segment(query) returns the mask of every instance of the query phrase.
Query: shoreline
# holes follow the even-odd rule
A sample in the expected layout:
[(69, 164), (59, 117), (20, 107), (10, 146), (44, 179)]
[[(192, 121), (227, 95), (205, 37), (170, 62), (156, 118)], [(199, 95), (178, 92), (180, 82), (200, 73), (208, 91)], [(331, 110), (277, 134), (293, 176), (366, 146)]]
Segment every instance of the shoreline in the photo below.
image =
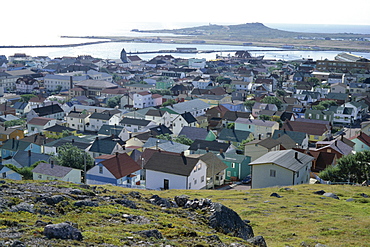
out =
[(136, 37), (114, 36), (61, 36), (61, 38), (71, 38), (94, 39), (106, 39), (104, 40), (96, 41), (72, 44), (50, 45), (0, 45), (0, 48), (12, 49), (13, 48), (57, 48), (74, 47), (91, 45), (115, 42), (116, 43), (124, 42), (141, 43), (149, 43), (180, 44), (196, 44), (203, 45), (201, 44), (214, 45), (227, 45), (244, 46), (248, 51), (248, 46), (266, 47), (296, 51), (338, 51), (359, 52), (370, 53), (370, 48), (358, 47), (360, 46), (349, 47), (348, 44), (338, 45), (314, 45), (304, 42), (290, 42), (288, 46), (294, 46), (294, 48), (283, 48), (288, 43), (284, 42), (274, 42), (266, 40), (256, 41), (252, 42), (248, 45), (244, 45), (245, 41), (235, 40), (209, 39), (205, 40), (200, 40), (204, 43), (196, 43), (196, 41), (201, 41), (195, 37), (183, 37), (166, 36), (160, 37), (161, 42), (155, 41), (146, 41), (141, 39), (149, 39), (155, 37)]

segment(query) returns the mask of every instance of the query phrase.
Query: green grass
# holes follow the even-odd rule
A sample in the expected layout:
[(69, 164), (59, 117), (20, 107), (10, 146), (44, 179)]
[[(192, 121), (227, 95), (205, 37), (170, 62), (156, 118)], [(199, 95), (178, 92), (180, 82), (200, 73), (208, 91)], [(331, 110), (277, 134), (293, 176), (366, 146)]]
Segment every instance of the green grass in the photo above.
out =
[[(339, 247), (351, 246), (370, 246), (370, 206), (369, 199), (361, 197), (361, 193), (370, 194), (370, 188), (344, 185), (300, 185), (288, 187), (289, 189), (275, 187), (263, 189), (218, 191), (206, 190), (176, 190), (160, 191), (138, 190), (146, 199), (156, 194), (163, 198), (173, 199), (175, 196), (184, 194), (193, 199), (207, 198), (231, 208), (239, 214), (242, 219), (249, 220), (255, 235), (263, 235), (269, 247), (280, 246), (301, 246), (302, 241), (309, 246), (313, 246), (318, 243)], [(35, 227), (34, 223), (38, 220), (56, 223), (70, 221), (78, 224), (78, 228), (82, 230), (84, 238), (83, 242), (98, 245), (105, 243), (119, 246), (130, 245), (132, 239), (136, 240), (142, 238), (134, 232), (151, 229), (158, 229), (163, 235), (165, 239), (157, 240), (158, 245), (188, 246), (190, 241), (194, 243), (202, 243), (205, 237), (215, 234), (215, 231), (207, 226), (206, 221), (200, 218), (204, 213), (200, 210), (192, 212), (200, 217), (189, 218), (189, 211), (178, 208), (164, 209), (135, 198), (127, 197), (138, 205), (138, 209), (132, 209), (116, 204), (112, 205), (99, 200), (99, 207), (87, 207), (77, 208), (73, 206), (73, 201), (69, 199), (69, 205), (59, 204), (53, 208), (55, 215), (46, 216), (38, 214), (5, 212), (0, 215), (0, 231), (15, 226), (22, 229), (24, 239), (36, 237), (42, 238), (43, 227)], [(102, 186), (108, 189), (107, 194), (99, 194), (106, 196), (113, 195), (117, 198), (128, 193), (132, 190), (113, 186)], [(123, 214), (143, 216), (151, 221), (146, 224), (127, 224)], [(312, 192), (322, 190), (340, 195), (340, 200), (325, 197)], [(246, 242), (227, 235), (216, 233), (224, 243), (229, 244), (236, 241)], [(52, 246), (74, 245), (70, 242), (59, 241)], [(79, 188), (78, 186), (66, 183), (57, 186)], [(278, 193), (283, 198), (269, 197), (273, 192)], [(12, 204), (20, 202), (19, 198), (10, 200)], [(42, 205), (35, 202), (35, 208), (39, 209)], [(354, 201), (346, 202), (347, 198), (354, 198)]]

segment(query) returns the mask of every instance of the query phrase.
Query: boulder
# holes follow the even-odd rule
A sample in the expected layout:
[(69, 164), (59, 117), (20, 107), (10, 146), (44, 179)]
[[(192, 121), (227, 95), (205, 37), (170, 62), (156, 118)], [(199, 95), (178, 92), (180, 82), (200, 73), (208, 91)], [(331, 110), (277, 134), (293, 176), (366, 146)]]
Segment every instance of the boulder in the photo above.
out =
[(49, 197), (45, 198), (46, 203), (49, 205), (54, 205), (64, 200), (64, 196), (60, 195), (56, 195)]
[(283, 197), (278, 194), (274, 192), (274, 193), (271, 194), (270, 197), (275, 197), (279, 198)]
[(136, 232), (143, 237), (150, 238), (162, 239), (163, 237), (161, 233), (156, 229), (152, 230), (147, 230)]
[(18, 212), (22, 211), (26, 212), (33, 213), (35, 212), (34, 207), (34, 205), (32, 204), (28, 204), (30, 203), (21, 202), (23, 203), (20, 203), (11, 207), (10, 211), (13, 212)]
[(323, 196), (330, 197), (334, 199), (339, 199), (339, 197), (333, 193), (324, 193)]
[(267, 245), (263, 237), (264, 236), (255, 236), (257, 237), (253, 237), (247, 240), (247, 242), (248, 242), (254, 245), (254, 246), (263, 247), (267, 247)]
[(184, 207), (187, 202), (189, 198), (189, 196), (185, 195), (181, 195), (179, 196), (175, 196), (174, 201), (175, 199), (176, 204), (180, 207)]
[(133, 209), (137, 209), (136, 203), (130, 200), (126, 199), (116, 199), (115, 202), (129, 208)]
[(236, 212), (229, 208), (221, 204), (217, 203), (213, 203), (212, 212), (211, 216), (209, 218), (209, 225), (217, 231), (225, 234), (229, 234), (235, 237), (238, 237), (246, 240), (250, 238), (255, 237), (251, 226), (245, 223)]
[(321, 191), (316, 191), (312, 193), (319, 195), (322, 195), (326, 193), (324, 190), (319, 190)]
[(97, 207), (100, 205), (96, 202), (95, 202), (87, 200), (82, 200), (80, 201), (76, 201), (73, 205), (77, 207), (87, 206), (88, 207)]
[(80, 231), (76, 228), (72, 226), (68, 223), (61, 223), (57, 224), (54, 224), (46, 225), (43, 232), (44, 235), (49, 238), (64, 239), (69, 239), (81, 241), (83, 237)]

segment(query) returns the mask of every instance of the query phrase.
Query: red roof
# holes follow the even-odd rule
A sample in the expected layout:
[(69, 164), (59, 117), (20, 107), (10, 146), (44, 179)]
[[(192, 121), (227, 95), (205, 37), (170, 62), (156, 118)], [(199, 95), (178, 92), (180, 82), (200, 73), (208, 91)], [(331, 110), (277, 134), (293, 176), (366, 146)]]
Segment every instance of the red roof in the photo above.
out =
[(105, 168), (107, 168), (112, 174), (117, 179), (130, 175), (132, 173), (137, 171), (141, 169), (141, 166), (136, 163), (127, 153), (120, 153), (115, 155), (111, 158), (103, 161), (100, 163), (103, 164)]

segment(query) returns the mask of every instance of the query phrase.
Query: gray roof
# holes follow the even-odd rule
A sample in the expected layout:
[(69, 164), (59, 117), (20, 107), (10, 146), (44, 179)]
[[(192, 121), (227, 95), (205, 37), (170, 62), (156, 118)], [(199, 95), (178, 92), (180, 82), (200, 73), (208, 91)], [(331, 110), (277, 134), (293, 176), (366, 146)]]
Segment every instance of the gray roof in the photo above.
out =
[(208, 133), (207, 129), (203, 128), (199, 128), (195, 127), (184, 126), (178, 135), (180, 136), (183, 135), (192, 140), (200, 139), (201, 140), (205, 140), (206, 136), (207, 138)]
[[(175, 153), (180, 153), (189, 149), (189, 146), (187, 145), (181, 144), (176, 142), (165, 140), (154, 138), (149, 138), (145, 144), (144, 144), (143, 148), (150, 148), (155, 147), (158, 145), (158, 148), (165, 151), (169, 151)], [(157, 143), (158, 140), (158, 144)]]
[(246, 131), (231, 129), (223, 128), (225, 129), (222, 129), (218, 136), (218, 138), (219, 140), (235, 142), (241, 142), (244, 140), (248, 139), (251, 133), (252, 132)]
[(41, 174), (48, 175), (61, 178), (65, 177), (69, 172), (73, 170), (73, 168), (56, 165), (53, 165), (45, 163), (41, 163), (35, 167), (32, 171), (33, 173), (37, 173)]
[(272, 127), (278, 122), (272, 121), (263, 120), (255, 119), (239, 118), (235, 120), (235, 123), (248, 124), (259, 126)]
[(187, 112), (191, 112), (198, 108), (198, 110), (203, 109), (210, 108), (210, 105), (199, 99), (196, 99), (192, 100), (175, 104), (172, 106), (167, 106), (165, 107), (180, 114)]
[(28, 151), (19, 150), (13, 157), (13, 159), (23, 167), (29, 167), (35, 163), (36, 162), (40, 161), (44, 161), (48, 162), (50, 158), (50, 155), (44, 154), (35, 153)]
[[(267, 153), (249, 164), (250, 165), (259, 165), (272, 163), (287, 169), (295, 172), (298, 171), (313, 160), (314, 160), (314, 157), (304, 154), (294, 150), (290, 149), (291, 150), (272, 151)], [(295, 158), (296, 153), (298, 155), (298, 159)]]

